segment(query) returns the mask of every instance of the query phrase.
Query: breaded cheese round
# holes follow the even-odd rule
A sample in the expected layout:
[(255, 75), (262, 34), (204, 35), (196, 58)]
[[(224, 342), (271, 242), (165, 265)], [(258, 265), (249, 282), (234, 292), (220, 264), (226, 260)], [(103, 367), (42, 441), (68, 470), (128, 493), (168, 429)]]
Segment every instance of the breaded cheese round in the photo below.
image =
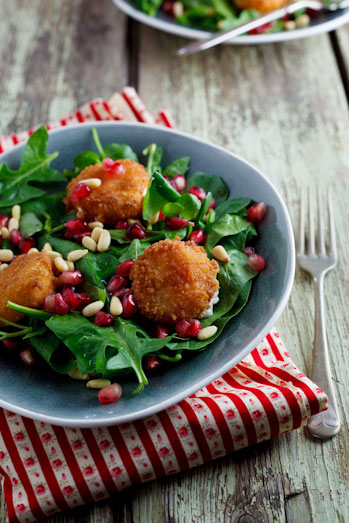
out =
[[(71, 180), (67, 187), (67, 194), (64, 201), (68, 210), (74, 209), (78, 217), (87, 221), (100, 221), (105, 224), (113, 225), (118, 219), (133, 218), (141, 217), (144, 197), (146, 191), (150, 180), (149, 176), (144, 166), (130, 159), (121, 159), (117, 162), (124, 166), (126, 170), (125, 174), (118, 176), (114, 176), (106, 173), (102, 164), (97, 164), (89, 166), (82, 171), (78, 176)], [(73, 202), (71, 198), (73, 191), (77, 184), (89, 178), (97, 178), (101, 179), (102, 183), (100, 187), (91, 189), (91, 193), (87, 197), (79, 199), (77, 202)]]
[(51, 260), (47, 253), (43, 252), (18, 255), (6, 269), (0, 272), (0, 317), (13, 322), (19, 321), (24, 315), (7, 308), (7, 302), (12, 301), (21, 305), (37, 309), (42, 309), (44, 302), (46, 296), (55, 292), (55, 277), (53, 272)]
[(143, 254), (134, 262), (130, 275), (135, 302), (141, 314), (151, 320), (162, 323), (173, 324), (182, 319), (190, 320), (199, 317), (209, 306), (211, 300), (218, 289), (219, 285), (217, 278), (219, 267), (216, 261), (208, 258), (204, 248), (197, 245), (191, 241), (171, 240), (167, 239), (156, 243), (145, 250)]
[(281, 8), (285, 5), (285, 0), (234, 0), (233, 4), (242, 10), (247, 9), (254, 9), (263, 14), (264, 13)]

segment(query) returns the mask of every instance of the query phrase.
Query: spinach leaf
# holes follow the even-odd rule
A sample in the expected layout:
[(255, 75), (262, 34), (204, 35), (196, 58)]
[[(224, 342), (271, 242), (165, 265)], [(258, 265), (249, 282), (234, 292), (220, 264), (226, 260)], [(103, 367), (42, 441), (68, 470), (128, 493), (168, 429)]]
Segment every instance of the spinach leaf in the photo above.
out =
[(58, 338), (51, 332), (46, 330), (45, 336), (35, 336), (31, 338), (30, 343), (36, 350), (41, 357), (47, 362), (54, 371), (62, 374), (66, 374), (76, 368), (76, 360), (73, 358), (71, 353), (63, 346)]
[(167, 167), (163, 169), (163, 175), (164, 175), (171, 179), (175, 176), (179, 174), (184, 175), (186, 174), (189, 168), (190, 158), (189, 156), (185, 156), (176, 160), (169, 165)]
[(108, 145), (104, 149), (104, 157), (109, 157), (115, 161), (121, 159), (130, 159), (138, 163), (138, 158), (136, 154), (130, 146), (126, 144), (121, 144), (113, 143)]
[(245, 208), (250, 204), (251, 200), (247, 198), (231, 198), (218, 206), (216, 209), (216, 219), (218, 219), (225, 214), (236, 214)]
[(176, 202), (181, 196), (161, 174), (157, 171), (154, 172), (146, 193), (143, 204), (143, 219), (148, 220), (153, 216), (161, 209), (162, 209), (167, 202)]
[(136, 0), (137, 5), (140, 7), (143, 12), (151, 16), (154, 16), (160, 7), (162, 3), (163, 0)]
[(174, 202), (167, 202), (162, 209), (163, 214), (166, 216), (177, 216), (180, 214), (184, 218), (191, 220), (196, 218), (201, 207), (201, 203), (199, 199), (194, 195), (188, 193), (184, 193), (178, 200)]
[(65, 181), (64, 175), (55, 170), (49, 169), (49, 165), (58, 155), (58, 153), (46, 154), (46, 145), (48, 137), (47, 131), (45, 127), (41, 127), (30, 137), (24, 149), (19, 169), (16, 171), (11, 170), (6, 164), (1, 164), (0, 169), (0, 207), (5, 207), (16, 204), (21, 204), (30, 199), (39, 197), (45, 194), (46, 190), (31, 184), (46, 184), (49, 182), (60, 182)]
[(120, 263), (128, 259), (137, 259), (140, 255), (144, 253), (145, 249), (146, 249), (151, 246), (151, 243), (145, 242), (140, 242), (140, 240), (136, 239), (130, 243), (128, 247), (124, 249), (122, 254), (119, 258)]
[(223, 237), (237, 234), (248, 228), (253, 228), (253, 224), (236, 215), (224, 214), (220, 219), (215, 221), (211, 227), (211, 229), (208, 234), (206, 246), (210, 252), (212, 249)]
[(75, 157), (73, 162), (77, 170), (77, 172), (79, 172), (89, 166), (98, 163), (100, 163), (100, 158), (98, 154), (94, 152), (90, 151), (86, 151), (84, 152), (79, 154)]
[(203, 188), (207, 193), (211, 192), (216, 201), (217, 207), (227, 199), (229, 194), (229, 190), (223, 181), (220, 176), (214, 174), (212, 175), (200, 172), (189, 175), (187, 182), (187, 190), (192, 186), (199, 186)]
[(43, 224), (37, 217), (34, 213), (28, 212), (23, 214), (22, 214), (20, 222), (20, 232), (26, 237), (30, 237), (34, 235), (36, 233), (42, 231), (44, 227)]

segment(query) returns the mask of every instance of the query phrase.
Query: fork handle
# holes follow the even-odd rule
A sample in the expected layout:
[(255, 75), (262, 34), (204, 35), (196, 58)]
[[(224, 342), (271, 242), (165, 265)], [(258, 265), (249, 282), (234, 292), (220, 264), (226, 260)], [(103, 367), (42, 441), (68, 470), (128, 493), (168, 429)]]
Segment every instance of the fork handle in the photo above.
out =
[(338, 412), (335, 391), (332, 383), (331, 370), (328, 350), (325, 321), (323, 284), (324, 282), (324, 272), (318, 277), (314, 277), (315, 289), (315, 314), (314, 337), (313, 360), (312, 378), (328, 396), (328, 409), (311, 417), (308, 422), (308, 430), (313, 436), (324, 439), (329, 438), (337, 434), (340, 429), (340, 420)]

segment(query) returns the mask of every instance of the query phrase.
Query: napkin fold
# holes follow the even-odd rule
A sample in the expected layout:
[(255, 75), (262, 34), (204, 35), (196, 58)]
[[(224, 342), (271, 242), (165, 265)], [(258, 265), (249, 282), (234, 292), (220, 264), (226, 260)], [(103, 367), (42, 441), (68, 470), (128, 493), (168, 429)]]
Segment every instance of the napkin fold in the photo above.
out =
[[(274, 328), (249, 355), (230, 371), (185, 400), (157, 414), (137, 421), (116, 426), (92, 429), (63, 428), (32, 420), (0, 408), (0, 473), (10, 523), (37, 521), (56, 512), (108, 497), (132, 485), (180, 472), (243, 448), (291, 431), (303, 426), (309, 417), (327, 408), (326, 394), (294, 365), (277, 332)], [(151, 115), (134, 89), (127, 86), (122, 92), (114, 95), (108, 102), (99, 98), (92, 100), (67, 117), (47, 125), (48, 129), (94, 120), (125, 120), (156, 124), (173, 127), (172, 119), (166, 111), (159, 111), (156, 116)], [(28, 139), (33, 130), (0, 138), (0, 152), (4, 152), (20, 142)]]

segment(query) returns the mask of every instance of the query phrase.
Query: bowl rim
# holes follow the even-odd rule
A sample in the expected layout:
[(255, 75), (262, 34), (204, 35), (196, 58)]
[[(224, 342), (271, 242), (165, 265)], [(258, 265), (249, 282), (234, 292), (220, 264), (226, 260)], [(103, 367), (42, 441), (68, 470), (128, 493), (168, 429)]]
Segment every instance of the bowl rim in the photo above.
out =
[[(217, 371), (213, 371), (210, 375), (179, 393), (151, 406), (134, 413), (125, 414), (114, 419), (109, 417), (89, 418), (80, 419), (75, 421), (73, 419), (44, 414), (21, 407), (0, 398), (0, 407), (26, 417), (55, 425), (76, 428), (91, 428), (116, 425), (137, 420), (157, 413), (185, 399), (210, 383), (231, 369), (252, 351), (270, 331), (280, 317), (286, 306), (292, 290), (295, 272), (295, 247), (293, 230), (291, 220), (286, 206), (279, 192), (268, 178), (258, 169), (245, 159), (223, 147), (184, 132), (156, 125), (146, 124), (139, 122), (113, 121), (95, 121), (71, 125), (48, 131), (49, 137), (64, 133), (69, 130), (108, 126), (145, 128), (162, 132), (169, 135), (173, 134), (205, 145), (230, 156), (251, 168), (258, 174), (274, 193), (278, 199), (283, 212), (287, 228), (287, 241), (290, 252), (290, 270), (286, 280), (284, 293), (274, 313), (270, 316), (265, 325), (244, 348), (238, 355), (233, 357)], [(15, 151), (25, 146), (27, 140), (0, 154), (0, 162), (4, 161)]]

